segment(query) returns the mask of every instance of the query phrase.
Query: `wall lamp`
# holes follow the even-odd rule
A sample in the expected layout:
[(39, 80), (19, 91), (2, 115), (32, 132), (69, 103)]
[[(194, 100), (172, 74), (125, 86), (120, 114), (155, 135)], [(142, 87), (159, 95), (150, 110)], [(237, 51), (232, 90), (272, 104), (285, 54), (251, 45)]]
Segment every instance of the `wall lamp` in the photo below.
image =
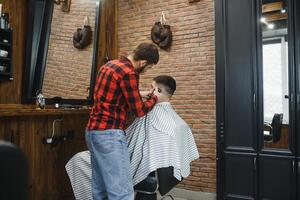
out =
[(265, 17), (263, 17), (260, 19), (261, 23), (262, 23), (266, 25), (268, 29), (274, 29), (275, 28), (275, 24), (273, 23), (268, 23)]
[(70, 10), (71, 0), (54, 0), (54, 3), (57, 5), (61, 5), (61, 10), (64, 12), (69, 12)]

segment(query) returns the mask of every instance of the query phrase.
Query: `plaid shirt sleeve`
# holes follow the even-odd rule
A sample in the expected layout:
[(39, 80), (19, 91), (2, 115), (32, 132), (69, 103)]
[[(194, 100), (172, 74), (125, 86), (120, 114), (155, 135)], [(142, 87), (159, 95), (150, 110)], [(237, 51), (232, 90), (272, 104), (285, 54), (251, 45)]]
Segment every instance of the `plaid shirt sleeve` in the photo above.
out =
[(157, 97), (153, 96), (149, 99), (147, 101), (143, 102), (139, 92), (138, 84), (139, 78), (137, 74), (135, 73), (131, 73), (124, 75), (124, 76), (120, 84), (122, 92), (125, 97), (127, 103), (129, 107), (135, 115), (135, 116), (140, 117), (144, 116), (147, 113), (151, 110), (157, 101)]

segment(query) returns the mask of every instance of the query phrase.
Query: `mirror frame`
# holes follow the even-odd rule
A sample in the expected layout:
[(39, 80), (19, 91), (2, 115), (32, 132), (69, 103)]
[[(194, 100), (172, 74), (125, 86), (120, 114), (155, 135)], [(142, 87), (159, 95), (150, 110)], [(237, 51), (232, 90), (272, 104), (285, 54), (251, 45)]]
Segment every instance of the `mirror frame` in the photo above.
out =
[[(47, 57), (49, 40), (51, 27), (54, 4), (54, 0), (29, 0), (28, 7), (27, 32), (26, 37), (26, 42), (25, 69), (23, 77), (22, 96), (22, 104), (30, 104), (35, 103), (36, 93), (42, 89)], [(63, 98), (62, 104), (74, 104), (81, 105), (92, 104), (93, 100), (93, 92), (95, 83), (94, 83), (96, 74), (97, 56), (98, 51), (99, 33), (101, 18), (101, 0), (96, 0), (96, 13), (93, 44), (93, 56), (90, 82), (90, 86), (89, 95), (87, 99), (67, 99)], [(52, 98), (46, 98), (46, 105), (54, 104)]]

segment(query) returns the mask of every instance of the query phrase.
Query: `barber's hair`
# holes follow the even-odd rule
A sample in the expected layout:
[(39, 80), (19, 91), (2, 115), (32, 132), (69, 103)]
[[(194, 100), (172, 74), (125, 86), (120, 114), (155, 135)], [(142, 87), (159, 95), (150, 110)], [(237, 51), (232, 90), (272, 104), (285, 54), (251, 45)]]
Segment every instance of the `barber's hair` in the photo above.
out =
[(141, 43), (141, 44), (137, 46), (137, 48), (132, 52), (134, 53), (133, 57), (135, 61), (144, 60), (148, 61), (147, 62), (147, 64), (157, 64), (159, 60), (159, 54), (158, 49), (154, 44), (148, 43)]
[(175, 79), (170, 76), (164, 75), (160, 75), (162, 76), (158, 76), (153, 79), (157, 84), (161, 84), (161, 85), (165, 86), (166, 91), (171, 95), (173, 95), (176, 89), (176, 83)]

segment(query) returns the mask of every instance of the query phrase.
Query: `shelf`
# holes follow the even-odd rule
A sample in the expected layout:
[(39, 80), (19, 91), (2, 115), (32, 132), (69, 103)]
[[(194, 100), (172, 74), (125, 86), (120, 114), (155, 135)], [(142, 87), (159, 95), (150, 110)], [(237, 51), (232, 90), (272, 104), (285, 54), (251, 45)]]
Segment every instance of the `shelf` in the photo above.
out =
[(0, 40), (0, 45), (6, 46), (7, 47), (11, 47), (11, 44), (7, 42), (1, 42)]
[(11, 41), (12, 37), (12, 31), (9, 29), (0, 29), (1, 40), (2, 42), (4, 38), (5, 39), (9, 41)]
[[(8, 53), (7, 57), (0, 57), (0, 63), (1, 67), (3, 64), (5, 67), (5, 71), (0, 72), (0, 81), (12, 81), (13, 79), (13, 74), (12, 55), (12, 30), (10, 29), (0, 29), (0, 49), (8, 52)], [(8, 41), (6, 42), (2, 42), (6, 40)]]
[(45, 109), (41, 109), (37, 108), (33, 105), (28, 105), (30, 106), (24, 105), (20, 105), (16, 107), (7, 105), (1, 105), (0, 103), (0, 117), (17, 116), (26, 116), (45, 115), (63, 115), (82, 114), (88, 116), (89, 113), (91, 108), (83, 106), (81, 108), (71, 109), (56, 109), (51, 106), (47, 106)]
[(0, 57), (0, 61), (11, 61), (11, 58)]
[(4, 76), (8, 76), (12, 74), (9, 72), (0, 72), (0, 77), (1, 75)]
[(13, 79), (12, 74), (7, 72), (0, 72), (0, 82), (5, 80), (9, 80), (12, 81)]
[(7, 32), (7, 33), (11, 33), (13, 31), (10, 29), (0, 29), (0, 31)]
[(9, 76), (11, 74), (8, 72), (0, 72), (0, 77), (1, 75), (4, 76)]

